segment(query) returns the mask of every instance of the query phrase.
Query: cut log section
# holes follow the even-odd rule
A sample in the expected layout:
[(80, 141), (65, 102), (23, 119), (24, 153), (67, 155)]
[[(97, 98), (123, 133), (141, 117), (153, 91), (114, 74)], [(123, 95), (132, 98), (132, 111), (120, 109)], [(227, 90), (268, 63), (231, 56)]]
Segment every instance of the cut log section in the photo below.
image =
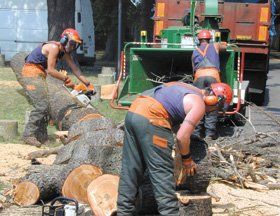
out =
[(19, 205), (22, 206), (26, 206), (31, 205), (37, 203), (40, 197), (40, 192), (38, 188), (34, 183), (30, 182), (21, 182), (21, 183), (17, 185), (14, 191), (14, 202)]
[(190, 201), (186, 205), (181, 202), (180, 203), (180, 215), (185, 216), (211, 216), (212, 214), (212, 205), (211, 196), (207, 195), (209, 194), (194, 195), (188, 194), (183, 191), (180, 191), (180, 195), (185, 198), (188, 198), (189, 200)]
[(92, 209), (95, 215), (102, 216), (112, 215), (116, 215), (117, 207), (117, 199), (118, 191), (119, 177), (117, 176), (105, 174), (99, 177), (92, 181), (88, 187), (87, 192), (89, 202)]
[[(29, 197), (30, 191), (39, 191), (39, 195), (40, 199), (44, 200), (48, 200), (53, 198), (58, 195), (61, 189), (67, 174), (70, 172), (67, 172), (66, 166), (60, 165), (61, 166), (49, 165), (34, 165), (29, 168), (27, 173), (22, 182), (17, 185), (16, 191), (21, 191), (14, 194), (14, 201), (24, 206), (34, 204), (38, 201), (37, 194), (33, 193), (35, 194)], [(28, 195), (21, 195), (26, 194)], [(33, 188), (36, 187), (36, 189)]]
[[(59, 152), (55, 160), (55, 164), (92, 164), (99, 167), (107, 174), (114, 174), (118, 175), (120, 171), (121, 165), (122, 146), (123, 138), (123, 131), (118, 129), (111, 129), (105, 130), (100, 130), (92, 132), (90, 131), (81, 135), (80, 137), (62, 148)], [(69, 130), (69, 137), (71, 133), (70, 132), (71, 130)]]
[(102, 173), (101, 169), (95, 166), (87, 164), (85, 164), (78, 167), (71, 171), (71, 172), (67, 177), (63, 185), (62, 190), (62, 195), (69, 198), (73, 198), (82, 203), (88, 203), (87, 192), (87, 188), (88, 186), (93, 180), (102, 175)]

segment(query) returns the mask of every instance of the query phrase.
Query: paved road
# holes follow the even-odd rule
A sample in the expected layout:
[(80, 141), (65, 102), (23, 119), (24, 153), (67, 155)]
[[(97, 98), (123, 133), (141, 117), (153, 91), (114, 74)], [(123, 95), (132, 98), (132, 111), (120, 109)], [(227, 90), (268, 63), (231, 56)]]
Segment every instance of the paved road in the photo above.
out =
[(280, 54), (279, 57), (275, 58), (272, 57), (270, 60), (270, 66), (267, 83), (266, 92), (266, 96), (264, 106), (266, 109), (274, 113), (278, 116), (280, 117)]

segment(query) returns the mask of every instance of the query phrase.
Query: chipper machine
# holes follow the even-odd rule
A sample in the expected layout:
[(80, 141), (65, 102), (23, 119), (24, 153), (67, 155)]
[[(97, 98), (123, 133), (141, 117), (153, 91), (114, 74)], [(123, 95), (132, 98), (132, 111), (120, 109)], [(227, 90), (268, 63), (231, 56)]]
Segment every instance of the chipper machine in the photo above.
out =
[(222, 82), (228, 83), (234, 91), (234, 97), (230, 108), (226, 113), (235, 116), (237, 112), (243, 110), (246, 89), (248, 85), (248, 81), (243, 81), (243, 72), (244, 68), (242, 68), (244, 59), (241, 58), (239, 47), (230, 43), (230, 30), (219, 28), (219, 23), (222, 18), (218, 11), (218, 0), (204, 0), (205, 10), (203, 14), (204, 18), (202, 23), (199, 22), (195, 12), (196, 10), (197, 1), (191, 0), (187, 12), (182, 18), (183, 26), (170, 26), (164, 29), (157, 30), (159, 23), (155, 24), (155, 28), (154, 32), (158, 31), (158, 35), (154, 35), (153, 42), (147, 42), (147, 33), (141, 30), (141, 38), (140, 42), (130, 42), (125, 45), (122, 57), (122, 65), (118, 83), (123, 78), (125, 79), (122, 89), (116, 94), (117, 104), (116, 108), (121, 108), (128, 107), (135, 98), (144, 91), (162, 83), (171, 81), (180, 80), (188, 83), (192, 82), (193, 73), (191, 57), (194, 50), (198, 42), (196, 36), (201, 29), (209, 29), (212, 35), (212, 39), (216, 42), (224, 41), (229, 43), (225, 52), (220, 52), (221, 76)]

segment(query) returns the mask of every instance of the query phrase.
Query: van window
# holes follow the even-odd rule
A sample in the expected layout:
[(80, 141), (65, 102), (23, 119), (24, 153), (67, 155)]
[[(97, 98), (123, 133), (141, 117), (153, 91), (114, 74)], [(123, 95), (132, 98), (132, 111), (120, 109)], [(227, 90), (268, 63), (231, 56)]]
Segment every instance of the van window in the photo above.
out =
[(224, 0), (224, 2), (228, 2), (243, 3), (268, 3), (268, 0)]

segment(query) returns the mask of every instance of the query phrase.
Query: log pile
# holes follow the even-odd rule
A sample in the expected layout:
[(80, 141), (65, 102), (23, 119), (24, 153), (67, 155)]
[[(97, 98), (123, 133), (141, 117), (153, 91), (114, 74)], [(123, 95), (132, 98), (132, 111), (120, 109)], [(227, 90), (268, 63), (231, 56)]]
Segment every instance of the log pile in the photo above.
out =
[[(32, 165), (23, 179), (17, 186), (14, 193), (14, 201), (20, 205), (29, 205), (34, 204), (40, 200), (49, 200), (54, 197), (61, 194), (74, 198), (81, 202), (88, 202), (85, 196), (87, 187), (91, 181), (102, 174), (119, 175), (121, 166), (121, 162), (123, 139), (124, 132), (110, 119), (103, 117), (97, 109), (93, 107), (83, 107), (72, 97), (68, 90), (64, 87), (62, 82), (53, 78), (48, 76), (46, 81), (48, 86), (48, 96), (50, 104), (50, 115), (60, 130), (68, 130), (68, 135), (66, 139), (64, 136), (64, 146), (59, 147), (49, 152), (43, 151), (30, 154), (29, 158), (35, 158), (39, 155), (44, 156), (55, 152), (57, 156), (53, 165)], [(205, 193), (210, 180), (209, 166), (210, 166), (206, 143), (202, 141), (192, 140), (191, 147), (194, 159), (198, 165), (198, 173), (193, 178), (187, 178), (186, 182), (177, 188), (181, 190), (188, 190), (193, 193)], [(198, 205), (210, 212), (211, 212), (211, 206), (208, 201), (204, 202), (199, 202), (196, 200), (209, 200), (203, 197), (193, 199), (193, 205), (188, 206), (195, 210)], [(24, 55), (20, 54), (12, 60), (13, 69), (18, 78), (21, 83), (20, 67), (18, 61), (22, 60)], [(145, 196), (149, 196), (152, 203), (154, 199), (152, 191), (143, 189), (142, 193), (141, 202), (146, 200)], [(175, 174), (181, 169), (180, 158), (176, 156)], [(146, 174), (146, 179), (140, 188), (152, 188)], [(83, 180), (81, 184), (77, 184), (77, 187), (73, 187), (73, 182), (77, 182), (77, 176), (82, 176)], [(152, 209), (148, 208), (148, 212), (157, 212), (156, 204)], [(141, 208), (146, 208), (148, 207), (143, 204)], [(183, 212), (185, 207), (181, 207)], [(29, 194), (32, 190), (32, 195)], [(143, 210), (138, 209), (139, 212)]]

